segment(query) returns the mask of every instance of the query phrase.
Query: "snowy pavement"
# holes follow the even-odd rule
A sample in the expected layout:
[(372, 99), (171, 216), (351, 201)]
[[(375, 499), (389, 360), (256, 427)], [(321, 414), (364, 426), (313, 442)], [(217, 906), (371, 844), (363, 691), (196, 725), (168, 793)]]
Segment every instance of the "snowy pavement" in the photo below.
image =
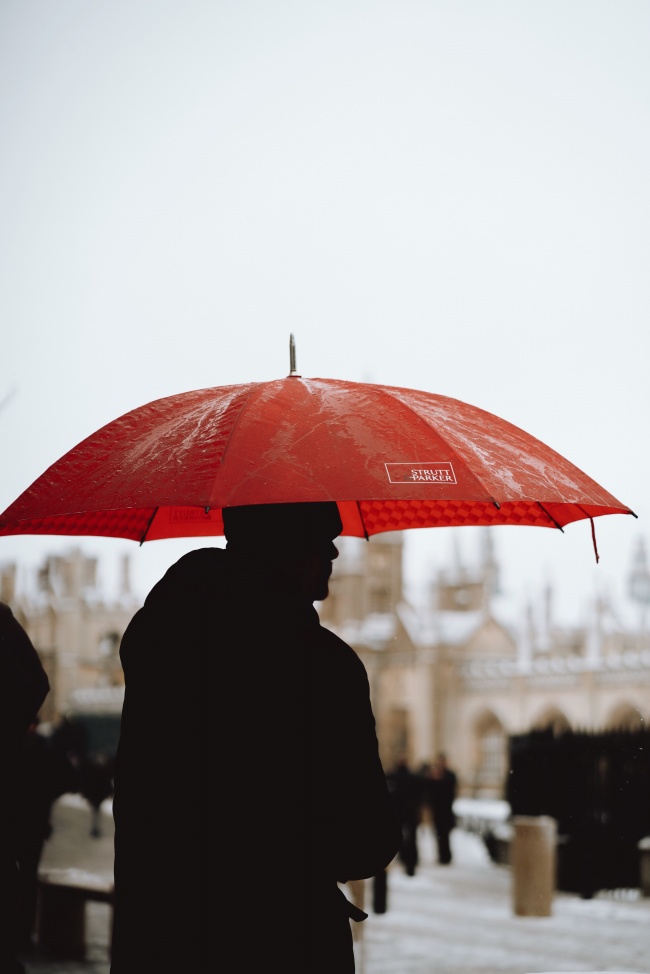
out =
[[(421, 864), (415, 877), (407, 877), (397, 862), (389, 870), (387, 914), (371, 914), (363, 926), (363, 940), (356, 945), (358, 974), (532, 974), (538, 972), (618, 971), (650, 973), (650, 901), (630, 892), (627, 897), (602, 894), (591, 901), (557, 893), (551, 918), (516, 918), (512, 911), (510, 870), (491, 864), (480, 839), (456, 829), (452, 835), (453, 863), (448, 868), (435, 865), (433, 840), (428, 829), (420, 829)], [(112, 824), (108, 802), (103, 812), (104, 836), (100, 839), (89, 838), (90, 814), (83, 800), (68, 795), (55, 807), (53, 836), (46, 848), (44, 866), (76, 865), (109, 875), (112, 868)], [(55, 962), (36, 955), (26, 960), (27, 974), (108, 974), (109, 908), (101, 903), (87, 905), (87, 933), (88, 953), (86, 962)], [(366, 884), (366, 903), (371, 903), (371, 884)], [(221, 974), (215, 957), (215, 974)], [(310, 974), (307, 960), (304, 974)]]
[(389, 911), (383, 915), (369, 915), (358, 965), (362, 974), (527, 974), (531, 972), (616, 971), (650, 972), (650, 900), (643, 900), (634, 892), (626, 899), (604, 894), (590, 901), (559, 893), (555, 896), (551, 918), (522, 918), (513, 915), (510, 870), (491, 863), (481, 841), (475, 836), (456, 830), (452, 835), (453, 864), (448, 867), (435, 866), (431, 834), (420, 829), (421, 865), (415, 877), (408, 877), (396, 863), (389, 873)]

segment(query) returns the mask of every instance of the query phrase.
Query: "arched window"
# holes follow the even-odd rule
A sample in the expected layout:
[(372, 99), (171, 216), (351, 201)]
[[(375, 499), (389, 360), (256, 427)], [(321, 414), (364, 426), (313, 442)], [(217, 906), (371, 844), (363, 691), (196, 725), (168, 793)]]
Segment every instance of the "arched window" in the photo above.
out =
[(507, 770), (507, 736), (504, 728), (500, 721), (493, 712), (487, 711), (478, 718), (475, 724), (475, 771), (474, 778), (476, 791), (487, 796), (502, 797)]
[(549, 707), (533, 722), (532, 727), (535, 730), (551, 730), (554, 736), (557, 737), (571, 730), (571, 726), (569, 721), (565, 714), (556, 707)]
[(612, 712), (606, 723), (607, 730), (618, 730), (637, 731), (645, 728), (645, 720), (639, 710), (632, 705), (627, 703), (620, 703)]

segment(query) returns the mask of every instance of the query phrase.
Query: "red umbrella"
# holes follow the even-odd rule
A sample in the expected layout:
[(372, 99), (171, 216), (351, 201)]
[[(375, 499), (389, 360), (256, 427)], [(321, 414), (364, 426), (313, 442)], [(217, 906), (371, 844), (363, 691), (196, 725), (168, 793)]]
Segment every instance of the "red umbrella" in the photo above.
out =
[(559, 528), (572, 521), (608, 514), (633, 512), (563, 457), (520, 429), (487, 412), (454, 399), (410, 389), (326, 379), (306, 379), (294, 374), (282, 380), (203, 389), (161, 399), (129, 412), (91, 435), (50, 467), (0, 517), (0, 535), (25, 534), (99, 535), (144, 540), (223, 534), (221, 507), (247, 504), (338, 500), (345, 534), (364, 537), (380, 532), (428, 526), (518, 524)]

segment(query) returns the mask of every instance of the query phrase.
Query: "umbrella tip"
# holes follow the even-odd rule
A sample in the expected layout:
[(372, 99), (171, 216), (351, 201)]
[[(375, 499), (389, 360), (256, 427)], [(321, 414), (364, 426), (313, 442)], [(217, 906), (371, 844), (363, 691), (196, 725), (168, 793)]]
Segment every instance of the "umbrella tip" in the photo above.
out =
[(289, 377), (302, 377), (297, 373), (296, 366), (296, 351), (295, 340), (292, 332), (290, 335), (289, 349), (290, 361), (290, 370)]

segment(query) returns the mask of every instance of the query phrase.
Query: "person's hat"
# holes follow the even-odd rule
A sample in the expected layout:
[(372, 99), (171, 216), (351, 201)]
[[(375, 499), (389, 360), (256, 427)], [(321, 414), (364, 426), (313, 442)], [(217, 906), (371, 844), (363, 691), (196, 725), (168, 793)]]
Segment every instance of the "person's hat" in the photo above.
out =
[(229, 545), (251, 548), (272, 542), (286, 548), (309, 548), (315, 543), (332, 540), (340, 534), (343, 526), (336, 502), (307, 502), (299, 503), (252, 505), (224, 508), (222, 512), (225, 536)]

